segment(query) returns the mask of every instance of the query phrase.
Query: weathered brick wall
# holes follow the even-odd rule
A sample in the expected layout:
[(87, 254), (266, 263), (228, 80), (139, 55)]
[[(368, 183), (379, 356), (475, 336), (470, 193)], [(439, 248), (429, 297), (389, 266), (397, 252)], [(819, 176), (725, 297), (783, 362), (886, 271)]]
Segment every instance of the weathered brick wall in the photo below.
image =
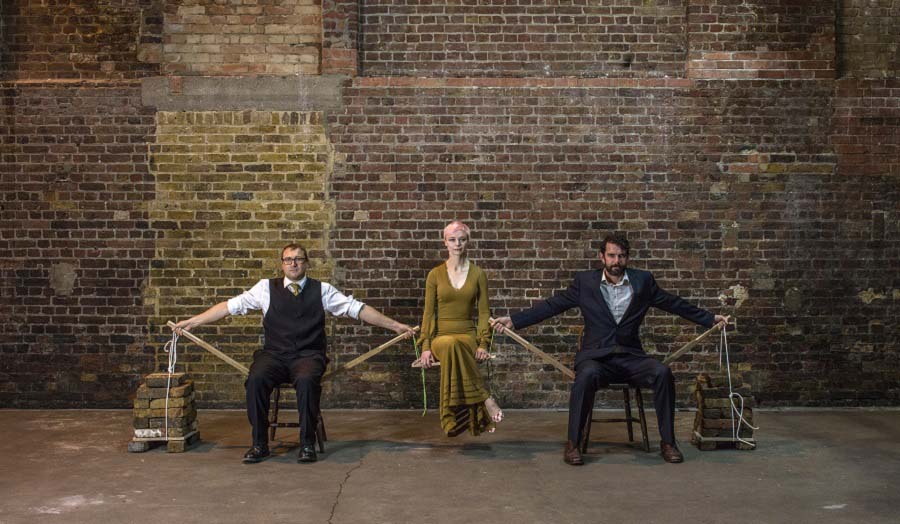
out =
[(213, 0), (185, 0), (165, 3), (162, 43), (154, 58), (161, 61), (163, 73), (194, 75), (238, 75), (255, 74), (278, 75), (319, 73), (322, 33), (321, 4), (320, 0), (291, 0), (275, 2), (264, 0), (253, 0), (238, 2), (224, 2)]
[(358, 25), (359, 4), (357, 0), (322, 0), (322, 74), (343, 74), (355, 77), (358, 71)]
[(834, 2), (798, 2), (790, 0), (768, 0), (749, 2), (726, 2), (715, 0), (688, 0), (688, 16), (689, 50), (687, 66), (688, 76), (694, 78), (725, 79), (781, 78), (791, 79), (833, 78), (835, 66), (834, 24), (835, 8)]
[[(161, 365), (166, 320), (184, 318), (279, 272), (277, 247), (293, 239), (307, 243), (316, 262), (313, 273), (404, 322), (419, 323), (425, 274), (443, 259), (439, 231), (454, 217), (473, 225), (473, 256), (491, 277), (493, 314), (503, 314), (564, 287), (575, 271), (594, 266), (599, 240), (608, 230), (626, 230), (634, 242), (634, 266), (653, 270), (663, 286), (713, 310), (734, 311), (741, 324), (731, 338), (732, 357), (762, 405), (867, 405), (899, 403), (900, 229), (900, 112), (896, 60), (896, 3), (687, 0), (683, 2), (495, 3), (466, 6), (477, 21), (457, 23), (413, 19), (434, 5), (327, 0), (317, 3), (34, 0), (8, 0), (1, 5), (0, 166), (0, 296), (0, 406), (126, 406), (140, 375)], [(327, 384), (326, 407), (410, 407), (421, 403), (419, 374), (408, 367), (413, 349), (405, 343)], [(560, 375), (502, 338), (493, 378), (504, 407), (564, 407), (569, 387)], [(201, 406), (241, 406), (241, 377), (188, 343), (180, 357), (196, 382)], [(200, 335), (246, 362), (260, 343), (259, 315), (201, 328)], [(348, 319), (333, 320), (331, 357), (337, 365), (387, 339), (391, 334)], [(643, 331), (648, 350), (660, 356), (690, 339), (698, 329), (670, 315), (653, 313)], [(530, 341), (570, 363), (579, 317), (573, 313), (525, 332)], [(695, 373), (716, 368), (711, 343), (676, 364), (682, 401)], [(321, 73), (363, 77), (284, 82), (271, 75), (319, 72), (300, 65), (321, 62)], [(283, 34), (272, 29), (320, 15), (317, 27)], [(613, 20), (575, 28), (608, 7)], [(475, 49), (491, 60), (439, 57)], [(233, 39), (266, 55), (248, 62)], [(217, 75), (198, 87), (177, 75)], [(437, 373), (428, 373), (429, 399), (436, 399)], [(137, 81), (163, 71), (170, 82)], [(325, 96), (314, 89), (338, 85), (342, 92)], [(192, 112), (144, 106), (159, 102)]]
[(1, 79), (127, 79), (145, 76), (156, 70), (156, 66), (138, 61), (138, 47), (137, 38), (143, 23), (142, 10), (150, 6), (151, 0), (99, 0), (92, 2), (73, 0), (12, 0), (0, 3), (0, 16), (2, 20), (4, 49), (0, 56)]
[(896, 78), (900, 69), (900, 53), (897, 48), (900, 44), (900, 27), (897, 22), (900, 17), (900, 0), (884, 0), (877, 2), (861, 0), (841, 0), (839, 3), (837, 47), (839, 51), (839, 69), (841, 76), (847, 76), (873, 78)]
[[(150, 225), (158, 235), (145, 298), (153, 310), (152, 325), (157, 340), (163, 340), (170, 330), (164, 326), (167, 321), (184, 319), (252, 287), (259, 279), (280, 275), (280, 247), (294, 241), (304, 244), (313, 260), (312, 276), (329, 281), (334, 268), (325, 251), (332, 223), (332, 205), (325, 191), (332, 149), (326, 140), (321, 112), (210, 112), (158, 112), (154, 139), (150, 149), (150, 164), (155, 183), (155, 199), (150, 206)], [(198, 400), (206, 405), (234, 405), (243, 399), (243, 378), (225, 363), (192, 344), (178, 359), (195, 382)], [(250, 364), (252, 353), (260, 348), (261, 318), (258, 312), (197, 330), (197, 334), (208, 339), (237, 360)], [(167, 357), (157, 350), (160, 363)]]
[(153, 253), (155, 232), (149, 228), (146, 205), (153, 197), (153, 185), (147, 167), (146, 137), (153, 131), (153, 114), (140, 106), (140, 90), (134, 85), (79, 85), (37, 84), (3, 87), (2, 161), (0, 165), (0, 250), (3, 254), (0, 312), (0, 406), (123, 406), (123, 392), (131, 391), (139, 384), (141, 374), (152, 367), (152, 353), (145, 350), (147, 317), (142, 294)]
[(495, 0), (475, 3), (457, 0), (436, 3), (422, 0), (360, 1), (362, 12), (362, 59), (365, 75), (456, 76), (647, 76), (682, 75), (684, 70), (685, 36), (683, 0), (609, 0), (589, 2), (558, 0), (547, 2)]
[[(896, 179), (838, 175), (830, 144), (832, 85), (826, 82), (727, 82), (584, 80), (471, 81), (375, 78), (358, 80), (345, 92), (346, 112), (334, 118), (331, 135), (346, 171), (336, 171), (334, 189), (339, 196), (333, 252), (347, 279), (388, 310), (411, 322), (419, 318), (425, 274), (444, 257), (438, 231), (450, 219), (461, 218), (474, 227), (474, 257), (490, 274), (494, 314), (504, 314), (565, 286), (574, 271), (595, 266), (597, 241), (607, 230), (626, 230), (636, 244), (634, 266), (654, 270), (662, 285), (708, 308), (727, 312), (740, 301), (741, 332), (732, 338), (732, 361), (757, 377), (760, 398), (769, 403), (848, 404), (898, 401), (896, 348), (889, 342), (897, 330), (889, 320), (899, 307), (883, 276), (897, 274)], [(503, 343), (496, 374), (502, 400), (517, 406), (564, 405), (568, 385), (522, 349)], [(404, 405), (419, 399), (415, 374), (386, 362), (377, 369), (405, 389), (366, 385), (370, 396), (336, 395), (336, 402), (358, 405)], [(696, 329), (666, 314), (653, 314), (643, 334), (650, 350), (666, 353), (696, 335)], [(530, 330), (527, 337), (565, 362), (571, 362), (577, 314)], [(880, 241), (866, 252), (866, 271), (854, 271), (853, 283), (842, 281), (842, 271), (853, 271), (839, 253), (865, 237), (873, 226)], [(714, 365), (715, 357), (695, 354), (675, 366), (682, 379)], [(365, 340), (349, 330), (336, 349)], [(859, 382), (848, 388), (838, 369), (850, 369)], [(875, 211), (848, 209), (845, 199), (864, 202)], [(865, 304), (870, 286), (880, 298)]]

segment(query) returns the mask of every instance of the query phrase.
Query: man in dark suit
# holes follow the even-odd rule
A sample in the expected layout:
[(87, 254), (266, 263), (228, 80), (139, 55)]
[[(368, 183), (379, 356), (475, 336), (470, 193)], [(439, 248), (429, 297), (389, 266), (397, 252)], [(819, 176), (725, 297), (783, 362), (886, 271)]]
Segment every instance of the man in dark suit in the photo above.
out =
[(669, 463), (683, 462), (683, 456), (675, 443), (674, 426), (675, 388), (673, 374), (668, 367), (644, 352), (638, 332), (648, 309), (652, 306), (677, 315), (708, 328), (719, 322), (727, 322), (728, 318), (699, 308), (661, 289), (650, 272), (627, 268), (630, 242), (622, 235), (608, 235), (601, 243), (602, 270), (579, 272), (568, 289), (538, 303), (531, 308), (494, 321), (494, 329), (501, 333), (506, 328), (521, 329), (540, 322), (574, 307), (580, 307), (585, 323), (581, 346), (575, 358), (575, 381), (571, 391), (569, 411), (568, 436), (564, 452), (564, 462), (573, 465), (584, 464), (578, 447), (596, 389), (614, 382), (624, 382), (652, 388), (661, 439), (661, 456)]

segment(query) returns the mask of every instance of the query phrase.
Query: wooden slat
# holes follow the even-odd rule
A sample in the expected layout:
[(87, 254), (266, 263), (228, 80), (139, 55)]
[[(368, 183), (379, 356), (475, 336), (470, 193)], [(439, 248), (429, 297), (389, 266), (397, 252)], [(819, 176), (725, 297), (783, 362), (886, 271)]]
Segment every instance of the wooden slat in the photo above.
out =
[[(503, 333), (508, 335), (508, 336), (528, 350), (535, 354), (547, 363), (553, 366), (574, 381), (575, 375), (574, 371), (568, 368), (554, 358), (539, 349), (509, 328), (505, 328)], [(493, 319), (489, 320), (493, 323)]]
[[(221, 351), (186, 330), (182, 329), (181, 331), (183, 336), (184, 336), (198, 345), (202, 348), (218, 357), (245, 375), (249, 375), (249, 369), (242, 364), (236, 361)], [(174, 329), (176, 324), (170, 320), (167, 325)]]
[(682, 347), (669, 355), (663, 360), (663, 364), (668, 364), (676, 359), (694, 347), (711, 334), (721, 329), (725, 324), (724, 322), (720, 322), (691, 341), (686, 344)]
[[(337, 368), (326, 373), (323, 378), (345, 371), (354, 367), (368, 359), (373, 357), (380, 353), (386, 349), (403, 340), (408, 338), (408, 334), (404, 333), (395, 337), (387, 342), (375, 348)], [(414, 326), (413, 331), (419, 331), (419, 326)]]

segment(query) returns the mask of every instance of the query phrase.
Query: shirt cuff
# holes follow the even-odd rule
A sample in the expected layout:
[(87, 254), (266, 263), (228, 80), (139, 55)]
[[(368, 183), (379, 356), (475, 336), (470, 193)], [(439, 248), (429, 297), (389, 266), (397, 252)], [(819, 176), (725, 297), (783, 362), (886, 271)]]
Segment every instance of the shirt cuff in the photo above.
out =
[(242, 308), (241, 300), (241, 296), (236, 296), (238, 297), (233, 297), (227, 301), (227, 305), (228, 311), (230, 315), (243, 315), (247, 312)]
[(352, 318), (357, 320), (359, 319), (359, 315), (362, 310), (365, 306), (365, 304), (357, 300), (353, 300), (351, 295), (351, 302), (348, 308), (347, 314)]

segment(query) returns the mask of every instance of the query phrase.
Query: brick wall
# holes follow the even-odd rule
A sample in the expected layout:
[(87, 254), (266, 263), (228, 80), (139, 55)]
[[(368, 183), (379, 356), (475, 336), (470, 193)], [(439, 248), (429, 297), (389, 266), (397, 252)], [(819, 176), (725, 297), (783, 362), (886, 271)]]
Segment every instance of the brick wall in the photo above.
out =
[(146, 76), (157, 69), (154, 65), (141, 63), (138, 59), (137, 37), (142, 25), (142, 9), (151, 5), (150, 0), (100, 0), (93, 2), (70, 0), (18, 0), (3, 2), (0, 6), (5, 48), (0, 54), (1, 79), (128, 79)]
[(161, 52), (158, 57), (165, 73), (195, 75), (234, 75), (263, 74), (268, 75), (317, 74), (319, 70), (322, 33), (321, 4), (320, 0), (294, 0), (275, 2), (263, 0), (253, 0), (241, 2), (223, 2), (211, 0), (185, 0), (178, 2), (167, 2), (164, 11), (164, 22)]
[(877, 2), (867, 2), (863, 0), (842, 0), (839, 3), (837, 47), (839, 51), (839, 69), (842, 76), (848, 76), (874, 78), (896, 78), (900, 69), (900, 55), (897, 50), (900, 43), (900, 30), (898, 30), (898, 18), (900, 18), (900, 0), (885, 0)]
[(145, 350), (147, 317), (142, 294), (152, 256), (155, 233), (149, 228), (146, 205), (153, 197), (153, 184), (148, 172), (145, 140), (153, 126), (152, 112), (139, 107), (139, 89), (133, 85), (93, 84), (89, 87), (48, 84), (3, 88), (2, 161), (0, 165), (0, 249), (3, 253), (0, 346), (0, 404), (23, 406), (123, 406), (123, 392), (135, 389), (143, 372), (151, 368), (152, 353)]
[(365, 75), (458, 76), (667, 76), (683, 74), (685, 49), (684, 6), (682, 0), (666, 0), (647, 2), (640, 0), (617, 0), (594, 2), (573, 2), (566, 0), (546, 2), (494, 0), (475, 4), (458, 0), (437, 3), (419, 0), (389, 1), (362, 1), (362, 58)]
[[(314, 262), (312, 276), (329, 281), (334, 268), (325, 250), (332, 222), (332, 205), (326, 194), (326, 182), (331, 161), (331, 148), (326, 139), (320, 112), (220, 112), (158, 112), (155, 136), (151, 148), (150, 164), (155, 183), (155, 198), (150, 207), (150, 225), (159, 234), (145, 297), (153, 312), (152, 325), (161, 342), (170, 331), (164, 323), (190, 317), (253, 286), (260, 279), (280, 275), (280, 247), (295, 240), (305, 246)], [(232, 405), (243, 397), (243, 378), (223, 362), (192, 344), (179, 360), (194, 379), (198, 400), (207, 405)], [(211, 340), (237, 360), (250, 364), (252, 352), (260, 348), (261, 314), (255, 313), (196, 330), (198, 335)], [(167, 356), (157, 351), (161, 363)]]
[(689, 49), (687, 66), (688, 76), (694, 78), (725, 79), (783, 78), (792, 79), (833, 78), (835, 66), (834, 2), (796, 2), (788, 0), (769, 0), (749, 2), (727, 2), (700, 0), (690, 0), (688, 10)]
[[(623, 230), (634, 240), (633, 266), (653, 270), (662, 285), (711, 310), (735, 311), (740, 327), (730, 338), (733, 358), (762, 405), (895, 405), (900, 403), (897, 318), (900, 314), (899, 100), (894, 3), (689, 0), (682, 2), (443, 3), (441, 23), (424, 13), (435, 5), (326, 0), (319, 4), (257, 2), (10, 0), (2, 5), (0, 60), (0, 247), (7, 256), (0, 260), (0, 406), (125, 406), (141, 374), (161, 365), (166, 320), (187, 317), (278, 272), (277, 248), (292, 239), (310, 244), (315, 273), (403, 322), (419, 323), (425, 274), (443, 259), (439, 231), (451, 218), (465, 219), (473, 228), (473, 257), (489, 274), (494, 315), (520, 308), (565, 286), (575, 271), (594, 266), (599, 239), (609, 230)], [(408, 367), (413, 349), (404, 343), (326, 385), (326, 407), (418, 407), (420, 376)], [(565, 407), (569, 386), (558, 373), (502, 338), (493, 378), (504, 407)], [(201, 406), (242, 406), (241, 378), (188, 343), (180, 358), (196, 381)], [(246, 363), (260, 342), (259, 315), (201, 328), (200, 335)], [(331, 359), (338, 365), (391, 337), (386, 331), (339, 318), (331, 323)], [(579, 317), (574, 312), (523, 333), (541, 348), (570, 363)], [(642, 332), (649, 352), (662, 356), (699, 332), (678, 318), (654, 312)], [(682, 402), (696, 372), (715, 370), (717, 360), (709, 344), (675, 364)], [(230, 46), (235, 35), (239, 46), (264, 47), (263, 56), (250, 61)], [(197, 86), (176, 75), (218, 75)], [(165, 83), (142, 78), (167, 74), (169, 90), (148, 91)], [(429, 399), (436, 400), (437, 373), (428, 374)], [(357, 78), (309, 78), (321, 60), (321, 73)], [(609, 8), (610, 23), (586, 20)], [(307, 29), (285, 33), (273, 29), (294, 23)], [(286, 51), (275, 37), (300, 38)], [(271, 75), (302, 73), (287, 83)]]
[[(380, 306), (409, 322), (419, 319), (425, 273), (443, 259), (438, 231), (455, 217), (473, 225), (474, 259), (485, 267), (491, 280), (493, 314), (503, 314), (562, 288), (577, 270), (593, 267), (599, 238), (608, 230), (626, 230), (636, 246), (633, 265), (654, 271), (663, 286), (707, 308), (728, 312), (740, 301), (741, 332), (731, 338), (732, 360), (759, 380), (758, 397), (769, 403), (842, 404), (896, 402), (898, 369), (884, 333), (896, 331), (887, 320), (898, 305), (882, 277), (896, 272), (895, 179), (836, 174), (836, 158), (831, 149), (831, 84), (819, 82), (725, 82), (589, 80), (459, 80), (360, 78), (345, 92), (346, 110), (330, 127), (339, 157), (348, 168), (335, 174), (334, 190), (339, 194), (333, 252), (338, 268)], [(568, 385), (525, 351), (504, 342), (496, 372), (501, 400), (517, 406), (565, 405)], [(387, 361), (372, 370), (388, 374), (403, 390), (366, 385), (369, 397), (335, 394), (335, 403), (400, 406), (419, 401), (414, 374)], [(528, 338), (565, 362), (571, 362), (578, 317), (572, 314), (527, 331)], [(643, 333), (650, 352), (666, 353), (696, 335), (697, 329), (667, 314), (652, 314)], [(872, 224), (880, 231), (879, 244), (866, 252), (866, 272), (856, 272), (852, 283), (842, 282), (842, 271), (853, 270), (839, 255), (847, 245), (862, 241)], [(691, 376), (715, 364), (715, 356), (696, 354), (675, 365), (684, 396)], [(850, 388), (835, 370), (847, 367), (864, 380)], [(846, 207), (841, 196), (868, 203), (864, 213)], [(858, 294), (872, 287), (882, 298), (866, 305)], [(350, 330), (338, 345), (366, 343)], [(867, 308), (869, 320), (855, 312)]]
[(357, 0), (322, 0), (322, 74), (343, 74), (355, 77), (358, 71), (358, 20), (359, 6)]

